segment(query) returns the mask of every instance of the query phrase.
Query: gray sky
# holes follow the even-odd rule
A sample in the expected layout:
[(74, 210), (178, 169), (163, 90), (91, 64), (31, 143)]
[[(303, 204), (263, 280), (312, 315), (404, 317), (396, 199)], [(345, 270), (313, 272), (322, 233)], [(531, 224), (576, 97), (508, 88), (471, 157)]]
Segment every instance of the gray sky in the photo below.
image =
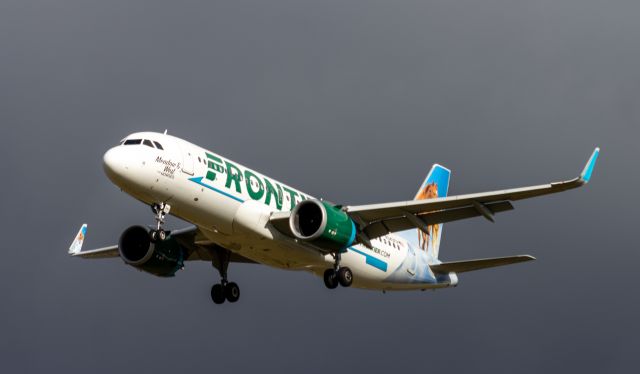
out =
[[(348, 371), (559, 372), (631, 372), (637, 365), (640, 305), (636, 272), (640, 256), (633, 234), (637, 232), (640, 99), (640, 2), (577, 0), (342, 1), (60, 1), (4, 0), (0, 4), (0, 150), (2, 177), (0, 218), (5, 232), (0, 263), (0, 361), (7, 372), (183, 372), (307, 372)], [(242, 299), (235, 305), (213, 306), (208, 291), (219, 276), (208, 263), (192, 263), (174, 279), (159, 279), (124, 265), (120, 260), (90, 261), (68, 258), (65, 251), (81, 223), (89, 222), (88, 248), (113, 244), (126, 226), (153, 222), (149, 209), (118, 190), (102, 173), (101, 155), (129, 132), (165, 129), (309, 193), (339, 203), (373, 203), (411, 198), (433, 161), (453, 169), (451, 192), (455, 194), (542, 183), (576, 176), (596, 144), (603, 148), (591, 185), (578, 191), (517, 203), (515, 211), (499, 215), (495, 225), (478, 218), (446, 225), (440, 257), (448, 260), (532, 253), (537, 262), (462, 275), (459, 287), (435, 292), (382, 293), (352, 289), (327, 290), (318, 277), (253, 265), (233, 265), (230, 277), (241, 285)], [(185, 225), (174, 218), (172, 227)]]

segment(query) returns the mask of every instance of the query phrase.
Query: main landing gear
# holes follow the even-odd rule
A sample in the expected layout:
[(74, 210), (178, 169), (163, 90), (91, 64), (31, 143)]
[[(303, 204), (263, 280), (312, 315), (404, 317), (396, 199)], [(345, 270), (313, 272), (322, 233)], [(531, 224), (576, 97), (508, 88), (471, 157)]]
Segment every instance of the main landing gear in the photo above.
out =
[(227, 275), (227, 271), (231, 254), (231, 252), (221, 247), (216, 247), (213, 258), (212, 264), (219, 271), (221, 278), (221, 282), (212, 286), (211, 291), (211, 299), (216, 304), (221, 304), (225, 302), (225, 300), (234, 303), (239, 300), (240, 294), (239, 286), (233, 282), (228, 282)]
[(164, 219), (169, 214), (171, 207), (169, 204), (163, 203), (156, 203), (151, 206), (151, 208), (155, 216), (156, 224), (156, 228), (150, 232), (150, 237), (153, 242), (160, 241), (164, 241), (168, 236), (166, 231), (162, 227), (165, 222)]
[(341, 256), (339, 252), (335, 256), (335, 261), (334, 268), (328, 269), (324, 272), (324, 282), (326, 287), (330, 289), (335, 289), (340, 285), (344, 287), (350, 287), (353, 281), (353, 274), (351, 270), (347, 267), (340, 267), (340, 262)]
[(239, 300), (240, 294), (239, 286), (233, 282), (227, 282), (223, 279), (222, 282), (217, 284), (214, 284), (211, 289), (211, 295), (212, 301), (216, 304), (222, 304), (226, 300), (233, 303)]

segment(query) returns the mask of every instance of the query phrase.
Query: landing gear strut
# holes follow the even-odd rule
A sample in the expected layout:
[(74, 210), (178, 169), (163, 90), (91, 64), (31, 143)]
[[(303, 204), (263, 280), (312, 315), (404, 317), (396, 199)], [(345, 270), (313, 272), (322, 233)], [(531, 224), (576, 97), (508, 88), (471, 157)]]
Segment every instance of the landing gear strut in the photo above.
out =
[(171, 207), (169, 204), (163, 203), (156, 203), (151, 206), (151, 208), (155, 216), (156, 224), (156, 228), (150, 232), (150, 237), (153, 242), (160, 241), (164, 241), (167, 237), (167, 233), (162, 227), (165, 222), (164, 220), (167, 214), (169, 214)]
[(228, 282), (227, 275), (227, 271), (231, 254), (231, 252), (221, 247), (216, 247), (215, 254), (212, 263), (214, 267), (218, 270), (222, 279), (221, 279), (220, 283), (214, 284), (211, 289), (211, 295), (212, 301), (216, 304), (221, 304), (225, 302), (225, 300), (233, 303), (239, 301), (240, 293), (239, 286), (233, 282)]
[(351, 270), (347, 267), (340, 267), (341, 254), (336, 252), (335, 258), (334, 269), (327, 269), (324, 273), (324, 282), (326, 287), (330, 289), (335, 289), (339, 285), (346, 287), (350, 287), (353, 281), (353, 274)]

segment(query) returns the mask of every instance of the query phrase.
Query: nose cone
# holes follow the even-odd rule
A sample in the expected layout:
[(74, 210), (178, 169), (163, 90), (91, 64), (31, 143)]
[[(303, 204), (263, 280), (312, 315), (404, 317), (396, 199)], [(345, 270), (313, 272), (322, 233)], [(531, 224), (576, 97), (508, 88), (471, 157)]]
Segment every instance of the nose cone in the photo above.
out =
[(120, 147), (114, 147), (106, 152), (103, 157), (103, 167), (107, 175), (113, 182), (117, 184), (123, 179), (125, 172), (127, 168), (126, 161), (124, 153)]

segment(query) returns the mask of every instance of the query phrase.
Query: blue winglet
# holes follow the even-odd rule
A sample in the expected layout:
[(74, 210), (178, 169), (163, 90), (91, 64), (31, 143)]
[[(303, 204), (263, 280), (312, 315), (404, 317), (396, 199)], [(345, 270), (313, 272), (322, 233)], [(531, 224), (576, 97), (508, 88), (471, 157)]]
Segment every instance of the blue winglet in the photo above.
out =
[(591, 178), (600, 150), (600, 148), (596, 147), (594, 151), (586, 165), (580, 176), (580, 180), (584, 183), (588, 183)]

